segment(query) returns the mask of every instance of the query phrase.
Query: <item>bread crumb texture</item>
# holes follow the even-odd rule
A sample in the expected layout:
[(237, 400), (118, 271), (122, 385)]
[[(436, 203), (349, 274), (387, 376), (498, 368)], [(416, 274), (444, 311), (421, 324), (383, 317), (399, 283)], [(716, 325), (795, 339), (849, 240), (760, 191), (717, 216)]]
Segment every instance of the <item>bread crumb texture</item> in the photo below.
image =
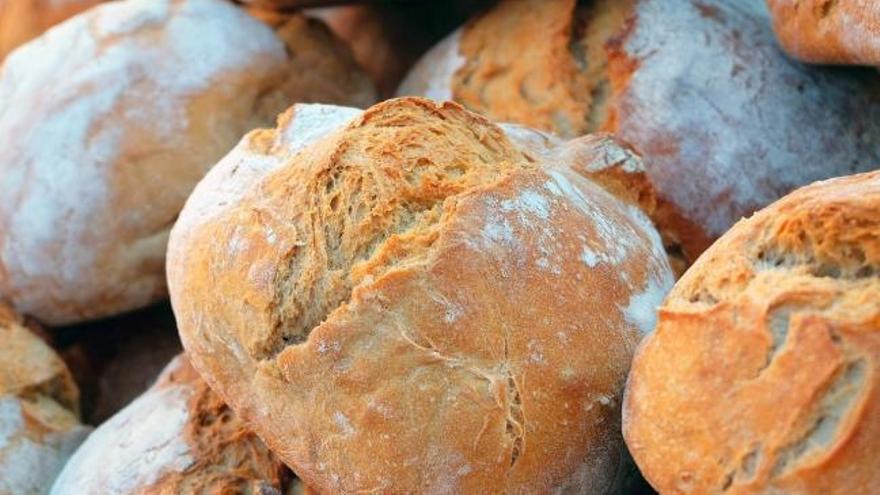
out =
[(880, 437), (880, 405), (878, 367), (880, 360), (880, 171), (816, 183), (798, 190), (735, 226), (707, 251), (677, 284), (660, 310), (658, 328), (638, 350), (629, 379), (624, 408), (624, 435), (634, 457), (649, 482), (662, 493), (857, 493), (880, 483), (880, 458), (875, 454)]
[[(203, 376), (305, 482), (319, 490), (447, 493), (516, 491), (607, 492), (618, 483), (626, 455), (619, 436), (620, 393), (633, 350), (643, 333), (653, 330), (653, 312), (673, 280), (658, 234), (632, 199), (619, 199), (584, 177), (629, 167), (636, 175), (641, 163), (604, 137), (565, 143), (536, 131), (499, 127), (457, 105), (408, 97), (384, 102), (355, 115), (328, 107), (297, 106), (280, 119), (277, 130), (252, 132), (196, 189), (173, 232), (169, 250), (169, 285), (184, 344)], [(303, 141), (287, 138), (299, 120), (324, 123), (312, 141), (294, 151)], [(223, 193), (213, 186), (232, 183)]]
[(871, 0), (767, 0), (773, 16), (773, 25), (780, 42), (784, 49), (794, 57), (807, 62), (827, 64), (855, 64), (880, 66), (880, 4)]
[(287, 474), (285, 467), (201, 379), (184, 356), (179, 356), (168, 365), (153, 387), (97, 429), (73, 456), (55, 483), (52, 493), (57, 495), (85, 493), (140, 493), (163, 494), (196, 493), (249, 493), (262, 494), (281, 493)]
[(397, 94), (450, 98), (497, 121), (518, 122), (568, 138), (600, 130), (614, 133), (644, 156), (647, 173), (659, 197), (655, 218), (670, 252), (690, 262), (743, 216), (747, 216), (795, 188), (822, 179), (872, 170), (880, 160), (880, 78), (875, 71), (810, 67), (791, 61), (778, 49), (764, 0), (555, 0), (503, 0), (431, 50), (406, 78)]
[(370, 104), (372, 94), (365, 77), (356, 70), (349, 54), (322, 25), (294, 16), (278, 35), (228, 2), (217, 0), (127, 0), (106, 3), (68, 20), (9, 56), (0, 70), (0, 295), (22, 312), (51, 324), (62, 324), (108, 316), (149, 304), (165, 296), (164, 259), (168, 233), (190, 191), (204, 173), (250, 129), (268, 124), (292, 102), (317, 100), (354, 104)]
[(72, 453), (91, 431), (79, 422), (79, 392), (68, 369), (53, 350), (23, 325), (20, 319), (5, 305), (0, 305), (0, 417), (0, 495), (14, 495), (24, 493), (45, 493)]

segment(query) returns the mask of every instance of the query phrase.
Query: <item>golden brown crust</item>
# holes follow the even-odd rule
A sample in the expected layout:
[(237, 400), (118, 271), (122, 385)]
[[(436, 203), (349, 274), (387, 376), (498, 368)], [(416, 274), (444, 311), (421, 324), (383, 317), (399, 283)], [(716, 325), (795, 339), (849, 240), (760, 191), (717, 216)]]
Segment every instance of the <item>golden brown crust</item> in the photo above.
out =
[(5, 0), (0, 2), (0, 63), (7, 54), (20, 45), (38, 36), (50, 27), (105, 0)]
[(773, 25), (781, 44), (786, 51), (794, 57), (807, 62), (827, 64), (845, 64), (880, 65), (880, 4), (871, 0), (853, 0), (847, 1), (825, 0), (767, 0), (773, 16)]
[(651, 314), (671, 277), (658, 237), (643, 214), (558, 163), (546, 163), (541, 150), (520, 147), (500, 128), (454, 104), (400, 98), (373, 106), (340, 130), (306, 147), (218, 210), (202, 212), (204, 191), (196, 191), (175, 229), (169, 252), (169, 281), (184, 343), (201, 373), (307, 483), (331, 492), (375, 489), (393, 492), (548, 491), (604, 493), (619, 481), (625, 455), (617, 441), (619, 392), (633, 346), (651, 323), (635, 315)]
[(880, 462), (875, 454), (880, 435), (880, 397), (877, 365), (880, 356), (880, 171), (817, 183), (794, 192), (731, 229), (705, 253), (678, 282), (661, 309), (658, 330), (640, 346), (629, 380), (624, 408), (624, 432), (627, 443), (646, 478), (662, 493), (705, 493), (725, 491), (732, 493), (852, 493), (880, 482)]
[(541, 0), (519, 0), (504, 2), (466, 26), (461, 35), (460, 52), (465, 61), (452, 80), (452, 97), (469, 108), (503, 122), (510, 121), (553, 132), (564, 137), (578, 136), (598, 129), (603, 121), (602, 114), (608, 87), (605, 70), (603, 43), (615, 33), (630, 7), (631, 1), (597, 1), (588, 6), (580, 5), (574, 0), (548, 2)]

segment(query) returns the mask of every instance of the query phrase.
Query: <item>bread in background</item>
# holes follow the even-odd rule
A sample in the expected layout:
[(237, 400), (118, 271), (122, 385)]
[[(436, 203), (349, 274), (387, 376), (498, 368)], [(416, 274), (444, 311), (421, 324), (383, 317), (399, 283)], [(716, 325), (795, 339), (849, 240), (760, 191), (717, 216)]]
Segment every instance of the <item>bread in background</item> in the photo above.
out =
[(47, 344), (25, 327), (21, 319), (5, 305), (0, 306), (0, 401), (0, 494), (46, 493), (68, 458), (89, 433), (90, 429), (79, 422), (79, 392), (68, 369), (59, 357)]
[(319, 23), (295, 16), (276, 33), (224, 0), (126, 0), (104, 4), (72, 18), (18, 50), (6, 60), (0, 73), (0, 293), (22, 312), (54, 326), (105, 317), (148, 305), (166, 296), (164, 258), (168, 232), (192, 187), (248, 130), (271, 123), (277, 114), (295, 101), (323, 100), (358, 105), (369, 105), (376, 95), (366, 77), (356, 67), (347, 48)]
[(452, 99), (499, 122), (517, 122), (568, 137), (601, 130), (615, 133), (641, 154), (660, 201), (656, 217), (670, 252), (690, 262), (738, 220), (800, 186), (819, 179), (871, 170), (880, 162), (880, 76), (873, 70), (846, 70), (810, 67), (791, 61), (778, 48), (764, 0), (593, 0), (503, 0), (485, 14), (476, 17), (431, 50), (403, 81), (397, 95), (422, 95), (437, 99)]

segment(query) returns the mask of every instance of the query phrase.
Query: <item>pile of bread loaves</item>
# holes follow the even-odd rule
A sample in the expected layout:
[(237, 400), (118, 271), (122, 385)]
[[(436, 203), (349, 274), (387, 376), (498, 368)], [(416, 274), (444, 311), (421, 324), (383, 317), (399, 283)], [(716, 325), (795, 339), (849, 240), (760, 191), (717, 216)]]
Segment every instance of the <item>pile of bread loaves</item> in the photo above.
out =
[(873, 493), (880, 484), (880, 164), (880, 2), (817, 0), (515, 0), (402, 2), (318, 0), (0, 0), (0, 494), (587, 493)]

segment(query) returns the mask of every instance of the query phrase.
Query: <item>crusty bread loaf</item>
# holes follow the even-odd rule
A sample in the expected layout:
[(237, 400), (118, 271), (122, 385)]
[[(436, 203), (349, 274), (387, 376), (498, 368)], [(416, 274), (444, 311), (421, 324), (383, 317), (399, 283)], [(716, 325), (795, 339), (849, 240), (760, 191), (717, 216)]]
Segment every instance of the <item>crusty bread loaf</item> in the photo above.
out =
[(497, 6), (453, 34), (424, 57), (399, 88), (398, 95), (423, 95), (439, 99), (453, 99), (498, 121), (515, 121), (570, 137), (599, 129), (615, 133), (643, 154), (648, 172), (661, 200), (656, 218), (669, 248), (682, 251), (691, 261), (737, 220), (797, 187), (818, 179), (872, 169), (880, 160), (880, 79), (875, 71), (833, 70), (803, 66), (787, 59), (777, 47), (763, 0), (590, 0), (502, 0)]
[(873, 0), (851, 0), (843, 1), (821, 0), (767, 0), (773, 15), (773, 25), (782, 46), (790, 54), (796, 58), (812, 63), (857, 64), (880, 66), (880, 2)]
[(89, 429), (79, 423), (79, 401), (78, 390), (66, 366), (50, 347), (27, 329), (8, 307), (0, 305), (0, 494), (13, 495), (46, 492), (68, 458), (88, 434)]
[(62, 21), (105, 0), (0, 0), (0, 63), (7, 54), (20, 45), (40, 35), (49, 28)]
[(880, 387), (880, 171), (817, 183), (800, 189), (733, 227), (699, 259), (676, 285), (660, 310), (657, 331), (646, 339), (636, 355), (628, 383), (624, 409), (624, 432), (627, 443), (646, 478), (660, 493), (742, 493), (847, 494), (872, 492), (880, 483)]
[(299, 105), (281, 119), (277, 129), (252, 133), (196, 187), (171, 235), (168, 266), (169, 288), (185, 348), (204, 377), (303, 480), (321, 491), (406, 493), (535, 492), (607, 493), (614, 488), (622, 473), (626, 454), (619, 441), (619, 395), (634, 346), (653, 326), (654, 309), (673, 280), (659, 237), (645, 215), (630, 201), (618, 199), (584, 177), (612, 167), (635, 169), (639, 163), (625, 150), (611, 151), (608, 139), (563, 141), (519, 127), (501, 128), (457, 105), (414, 98), (386, 101), (363, 112)]
[(185, 356), (181, 355), (168, 365), (154, 386), (96, 430), (72, 456), (52, 488), (52, 494), (148, 494), (229, 493), (281, 494), (288, 474), (284, 466), (204, 382), (193, 369)]
[(248, 129), (268, 123), (293, 101), (321, 100), (368, 104), (374, 94), (347, 54), (326, 28), (296, 16), (276, 34), (224, 0), (126, 0), (103, 4), (73, 18), (16, 51), (0, 70), (0, 297), (7, 297), (19, 310), (54, 325), (101, 317), (142, 306), (165, 296), (164, 255), (168, 231), (194, 184)]

